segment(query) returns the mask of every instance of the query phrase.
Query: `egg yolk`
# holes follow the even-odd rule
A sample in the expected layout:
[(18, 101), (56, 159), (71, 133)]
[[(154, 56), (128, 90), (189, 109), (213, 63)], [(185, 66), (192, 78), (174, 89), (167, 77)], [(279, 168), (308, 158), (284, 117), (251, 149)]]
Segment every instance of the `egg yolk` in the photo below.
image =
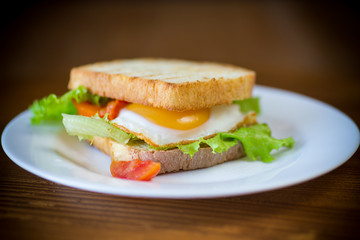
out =
[(125, 108), (142, 116), (148, 120), (156, 124), (161, 126), (178, 130), (187, 130), (198, 127), (204, 123), (209, 119), (210, 113), (210, 109), (206, 109), (190, 111), (178, 112), (161, 109), (143, 105), (131, 103)]

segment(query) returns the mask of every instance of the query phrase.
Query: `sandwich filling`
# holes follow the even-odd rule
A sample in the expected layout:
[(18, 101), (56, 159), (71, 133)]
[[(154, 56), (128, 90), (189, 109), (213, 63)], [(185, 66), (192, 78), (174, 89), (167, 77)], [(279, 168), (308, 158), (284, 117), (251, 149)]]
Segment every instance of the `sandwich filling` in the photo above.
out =
[(256, 115), (259, 111), (258, 98), (251, 98), (235, 101), (229, 105), (221, 105), (197, 111), (187, 112), (173, 112), (102, 97), (92, 94), (83, 87), (79, 87), (66, 93), (59, 98), (53, 94), (33, 103), (30, 109), (33, 113), (32, 123), (37, 124), (45, 120), (53, 120), (62, 119), (66, 131), (71, 135), (75, 135), (82, 139), (87, 139), (91, 141), (94, 136), (109, 138), (120, 144), (126, 144), (138, 142), (147, 144), (149, 149), (162, 150), (178, 148), (184, 153), (193, 156), (201, 146), (208, 146), (212, 148), (214, 153), (221, 153), (241, 142), (248, 157), (253, 160), (258, 159), (268, 163), (274, 159), (270, 153), (273, 149), (278, 149), (282, 147), (291, 147), (294, 143), (293, 138), (279, 139), (271, 138), (271, 132), (267, 124), (256, 124)]
[(136, 104), (130, 104), (120, 111), (118, 117), (111, 121), (125, 131), (134, 135), (143, 140), (150, 145), (154, 147), (174, 147), (179, 144), (187, 144), (196, 141), (202, 137), (206, 139), (218, 133), (234, 131), (241, 126), (256, 124), (256, 113), (252, 112), (245, 114), (241, 112), (237, 104), (215, 106), (209, 109), (195, 111), (181, 112), (174, 112)]

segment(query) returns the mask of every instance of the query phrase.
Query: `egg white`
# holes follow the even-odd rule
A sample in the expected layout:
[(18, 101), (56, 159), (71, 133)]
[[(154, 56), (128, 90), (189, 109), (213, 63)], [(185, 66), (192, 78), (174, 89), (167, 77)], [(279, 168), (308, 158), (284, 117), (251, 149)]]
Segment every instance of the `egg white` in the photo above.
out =
[(221, 105), (212, 107), (209, 119), (203, 124), (195, 128), (187, 130), (176, 130), (158, 125), (150, 121), (138, 114), (125, 108), (121, 110), (117, 118), (114, 119), (113, 122), (127, 129), (136, 136), (141, 135), (148, 139), (153, 143), (159, 146), (173, 144), (188, 140), (197, 140), (201, 138), (221, 132), (227, 132), (236, 127), (238, 123), (242, 122), (247, 114), (241, 113), (238, 104), (233, 104), (229, 105)]

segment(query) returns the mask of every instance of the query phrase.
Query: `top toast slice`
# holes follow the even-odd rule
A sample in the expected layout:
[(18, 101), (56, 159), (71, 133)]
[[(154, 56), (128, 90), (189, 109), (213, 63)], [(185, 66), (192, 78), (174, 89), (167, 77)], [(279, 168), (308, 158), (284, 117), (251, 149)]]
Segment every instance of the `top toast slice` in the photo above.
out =
[(228, 104), (235, 100), (247, 98), (252, 96), (252, 90), (255, 83), (255, 73), (247, 69), (230, 65), (215, 63), (168, 59), (138, 58), (140, 59), (131, 59), (117, 60), (106, 62), (102, 62), (76, 67), (71, 70), (68, 87), (72, 89), (83, 86), (93, 93), (102, 96), (174, 111), (181, 111), (194, 110), (206, 108), (221, 104)]

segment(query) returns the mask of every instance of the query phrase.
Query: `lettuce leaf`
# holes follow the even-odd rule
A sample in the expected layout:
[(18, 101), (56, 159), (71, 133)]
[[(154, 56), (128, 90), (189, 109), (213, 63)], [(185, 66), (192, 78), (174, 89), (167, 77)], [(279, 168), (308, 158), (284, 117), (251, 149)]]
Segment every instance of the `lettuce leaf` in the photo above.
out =
[(240, 141), (243, 145), (245, 152), (250, 159), (253, 160), (259, 159), (264, 162), (270, 162), (275, 159), (270, 154), (272, 150), (278, 150), (282, 147), (286, 147), (290, 148), (294, 145), (294, 141), (291, 137), (283, 139), (276, 139), (271, 136), (271, 131), (267, 124), (257, 124), (249, 127), (244, 127), (240, 128), (234, 132), (230, 133), (219, 133), (214, 137), (206, 140), (202, 139), (190, 144), (184, 145), (179, 145), (178, 148), (183, 152), (192, 156), (197, 152), (201, 144), (206, 144), (212, 148), (214, 153), (221, 153), (228, 150), (230, 148), (235, 145)]
[(54, 94), (50, 94), (50, 95), (40, 100), (35, 100), (33, 104), (28, 108), (32, 111), (33, 115), (31, 119), (31, 124), (38, 124), (46, 120), (62, 120), (62, 113), (71, 114), (76, 114), (77, 112), (75, 107), (72, 102), (72, 99), (74, 99), (78, 102), (89, 101), (95, 104), (100, 105), (104, 103), (109, 99), (92, 94), (84, 87), (80, 85), (80, 87), (70, 91), (59, 97)]
[(127, 133), (119, 128), (115, 126), (107, 119), (107, 115), (101, 118), (97, 115), (93, 117), (88, 117), (77, 115), (62, 114), (63, 118), (63, 124), (67, 133), (73, 136), (78, 136), (80, 140), (85, 139), (92, 140), (94, 136), (98, 136), (108, 138), (110, 138), (119, 143), (124, 144), (128, 143), (133, 137), (133, 135)]
[(251, 111), (253, 111), (257, 113), (258, 115), (260, 112), (260, 101), (259, 97), (251, 97), (253, 98), (248, 98), (241, 100), (234, 100), (233, 103), (237, 104), (240, 106), (241, 112), (245, 114)]

